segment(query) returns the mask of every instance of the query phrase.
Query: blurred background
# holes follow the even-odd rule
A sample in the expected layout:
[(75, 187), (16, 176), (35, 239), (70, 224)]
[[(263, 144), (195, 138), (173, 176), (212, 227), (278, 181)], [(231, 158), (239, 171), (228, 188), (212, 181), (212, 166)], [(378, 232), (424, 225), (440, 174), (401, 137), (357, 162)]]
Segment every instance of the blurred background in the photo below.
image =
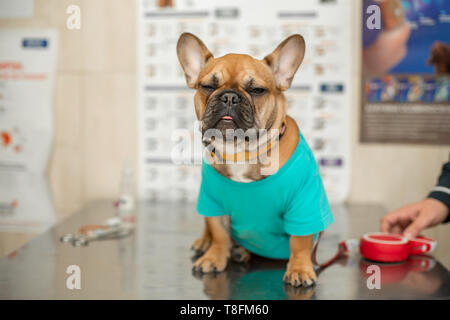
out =
[[(186, 25), (186, 30), (181, 29), (179, 22), (167, 22), (167, 15), (145, 15), (146, 12), (170, 12), (178, 7), (196, 9), (235, 6), (214, 1), (147, 1), (111, 0), (56, 0), (8, 1), (2, 0), (0, 8), (25, 7), (20, 13), (1, 14), (0, 27), (2, 35), (15, 33), (19, 30), (30, 32), (50, 29), (56, 40), (57, 46), (47, 71), (52, 74), (49, 93), (51, 115), (47, 118), (51, 123), (49, 132), (44, 132), (44, 148), (48, 140), (48, 156), (39, 155), (46, 160), (43, 171), (49, 192), (48, 202), (42, 208), (37, 204), (31, 204), (26, 215), (43, 215), (50, 225), (65, 218), (95, 199), (118, 199), (122, 172), (127, 160), (134, 169), (136, 186), (140, 197), (147, 198), (155, 190), (171, 188), (170, 182), (160, 188), (158, 180), (148, 180), (148, 171), (157, 166), (162, 157), (150, 155), (144, 122), (145, 101), (150, 96), (163, 99), (167, 111), (177, 102), (170, 99), (173, 89), (188, 101), (185, 111), (189, 113), (188, 119), (194, 119), (192, 98), (193, 92), (185, 90), (175, 53), (176, 38), (180, 31), (195, 30), (199, 17), (180, 17)], [(361, 107), (364, 103), (363, 86), (362, 47), (363, 1), (337, 1), (348, 18), (339, 21), (346, 29), (335, 36), (342, 48), (344, 70), (335, 73), (330, 81), (334, 84), (342, 75), (346, 96), (341, 101), (346, 118), (334, 136), (338, 141), (341, 134), (345, 141), (341, 150), (346, 165), (343, 175), (338, 177), (334, 189), (332, 178), (328, 183), (327, 189), (337, 195), (331, 199), (341, 202), (382, 204), (387, 210), (424, 198), (435, 184), (442, 165), (449, 157), (449, 144), (438, 143), (361, 142)], [(153, 83), (158, 86), (148, 95), (144, 87), (152, 86), (152, 80), (146, 78), (152, 57), (144, 56), (151, 40), (145, 40), (153, 20), (157, 28), (168, 25), (170, 29), (159, 31), (169, 39), (159, 54), (166, 57), (167, 66), (176, 68), (175, 81), (170, 76)], [(9, 237), (0, 238), (0, 255), (6, 254), (30, 239), (30, 233), (25, 233), (23, 225), (8, 225), (13, 217), (7, 217), (12, 198), (3, 199), (3, 230), (9, 230)], [(299, 71), (292, 99), (301, 99), (303, 85), (316, 84), (320, 75), (316, 69), (308, 69), (308, 59)], [(30, 180), (5, 174), (12, 169), (4, 164), (2, 188), (9, 191), (14, 184), (30, 186)], [(199, 184), (199, 166), (189, 166), (188, 172), (198, 172), (186, 183), (191, 187), (183, 201), (194, 201)], [(215, 43), (209, 47), (213, 52), (221, 54), (234, 49), (225, 43), (211, 41), (212, 37), (205, 32), (201, 37), (206, 44)], [(294, 28), (274, 33), (267, 47), (274, 48), (286, 33), (300, 32), (307, 27), (299, 25), (299, 31)], [(6, 106), (7, 79), (1, 77), (0, 105)], [(308, 1), (309, 6), (332, 6), (335, 1)], [(76, 14), (77, 6), (81, 17), (79, 29), (68, 18)], [(286, 7), (285, 13), (296, 6), (296, 0), (279, 2)], [(170, 197), (165, 198), (164, 191), (152, 200), (176, 201)], [(0, 57), (9, 50), (3, 40), (0, 44)], [(0, 125), (7, 126), (6, 120), (1, 120), (8, 109), (7, 105), (0, 114)], [(29, 122), (31, 127), (38, 126), (39, 117), (33, 117)], [(308, 40), (315, 41), (316, 33), (306, 31)], [(293, 110), (302, 130), (301, 112)], [(44, 215), (44, 210), (51, 210), (54, 218)], [(257, 53), (261, 58), (270, 51), (264, 47), (264, 52)], [(156, 121), (163, 121), (170, 116), (169, 112)], [(32, 4), (31, 14), (26, 13), (28, 3)], [(41, 191), (36, 191), (34, 196), (43, 199)], [(308, 142), (313, 145), (314, 137), (312, 133)], [(8, 57), (0, 62), (12, 61), (14, 57)], [(34, 93), (33, 99), (40, 99), (39, 93)], [(193, 129), (193, 124), (187, 123), (184, 127)], [(267, 2), (266, 9), (272, 6), (274, 2)], [(155, 42), (157, 51), (162, 42)], [(75, 11), (67, 10), (75, 4)], [(315, 97), (320, 97), (321, 92), (315, 92)], [(2, 146), (6, 149), (6, 137)], [(245, 4), (241, 8), (245, 15)], [(296, 16), (290, 19), (304, 19)], [(41, 190), (34, 181), (37, 190)], [(22, 194), (19, 187), (17, 194)]]

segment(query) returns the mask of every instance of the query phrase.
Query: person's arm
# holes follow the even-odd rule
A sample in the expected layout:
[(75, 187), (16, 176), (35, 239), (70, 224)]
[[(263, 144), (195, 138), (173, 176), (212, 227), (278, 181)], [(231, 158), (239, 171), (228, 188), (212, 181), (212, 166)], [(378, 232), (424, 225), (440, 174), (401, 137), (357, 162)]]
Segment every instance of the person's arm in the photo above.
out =
[(425, 229), (444, 222), (450, 222), (450, 161), (444, 165), (436, 187), (434, 187), (426, 199), (410, 204), (391, 212), (382, 218), (381, 225), (382, 232), (395, 233), (401, 233), (410, 238), (416, 237)]
[[(442, 172), (438, 180), (437, 184), (432, 190), (428, 196), (428, 198), (432, 198), (438, 200), (446, 205), (450, 209), (450, 161), (443, 165)], [(450, 222), (450, 213), (444, 221), (444, 223)]]

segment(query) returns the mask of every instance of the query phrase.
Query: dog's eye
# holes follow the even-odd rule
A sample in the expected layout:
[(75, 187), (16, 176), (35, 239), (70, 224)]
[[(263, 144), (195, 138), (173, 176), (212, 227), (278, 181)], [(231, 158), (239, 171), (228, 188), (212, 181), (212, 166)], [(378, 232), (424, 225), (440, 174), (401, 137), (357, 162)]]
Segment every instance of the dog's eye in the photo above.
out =
[(208, 92), (211, 92), (215, 90), (216, 89), (212, 86), (206, 85), (200, 85), (200, 88)]
[(263, 88), (259, 88), (261, 87), (257, 88), (254, 88), (250, 89), (250, 94), (255, 95), (262, 95), (266, 93), (267, 89)]

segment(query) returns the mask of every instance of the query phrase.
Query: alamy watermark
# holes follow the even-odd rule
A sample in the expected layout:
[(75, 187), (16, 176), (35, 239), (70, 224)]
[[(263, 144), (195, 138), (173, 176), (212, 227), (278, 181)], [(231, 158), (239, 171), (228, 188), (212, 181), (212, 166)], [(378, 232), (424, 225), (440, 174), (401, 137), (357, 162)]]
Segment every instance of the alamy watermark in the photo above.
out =
[(69, 14), (69, 15), (66, 21), (66, 25), (69, 30), (79, 30), (81, 27), (81, 10), (79, 6), (77, 5), (69, 5), (66, 10), (66, 13)]
[(194, 124), (193, 136), (192, 130), (186, 129), (177, 129), (172, 132), (171, 139), (174, 144), (171, 153), (171, 159), (172, 163), (177, 165), (196, 164), (201, 164), (204, 154), (210, 155), (214, 163), (219, 164), (261, 164), (261, 174), (265, 175), (269, 175), (278, 169), (279, 159), (279, 150), (277, 146), (279, 142), (280, 131), (277, 129), (259, 129), (251, 128), (246, 130), (240, 129), (226, 129), (225, 134), (222, 131), (215, 128), (210, 128), (201, 133), (199, 129), (201, 122), (197, 120)]
[(369, 15), (366, 20), (365, 26), (370, 30), (376, 29), (380, 30), (381, 28), (381, 11), (379, 6), (374, 4), (369, 6), (368, 6), (365, 13)]
[(66, 280), (66, 288), (70, 290), (75, 290), (73, 289), (80, 290), (81, 288), (81, 270), (79, 266), (77, 265), (69, 265), (66, 270), (66, 274), (70, 274), (69, 275)]
[(368, 289), (370, 290), (377, 289), (381, 289), (381, 270), (379, 266), (377, 265), (371, 265), (367, 267), (366, 272), (366, 273), (371, 275), (367, 278), (366, 284)]

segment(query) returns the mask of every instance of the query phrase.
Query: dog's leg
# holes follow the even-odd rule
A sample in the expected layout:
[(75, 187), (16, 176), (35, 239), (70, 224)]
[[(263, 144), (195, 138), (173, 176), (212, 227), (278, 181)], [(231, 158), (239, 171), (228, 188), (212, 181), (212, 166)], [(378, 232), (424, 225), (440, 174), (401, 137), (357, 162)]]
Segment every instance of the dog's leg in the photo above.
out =
[(206, 273), (215, 271), (220, 272), (226, 268), (230, 256), (231, 244), (231, 238), (229, 232), (229, 217), (205, 217), (206, 227), (207, 227), (211, 236), (211, 244), (205, 254), (194, 263), (193, 271), (200, 271)]
[(195, 252), (196, 255), (200, 255), (206, 252), (210, 245), (212, 240), (211, 236), (211, 232), (209, 230), (208, 225), (205, 217), (205, 225), (203, 233), (201, 237), (195, 240), (191, 247)]
[(287, 266), (287, 270), (283, 278), (284, 282), (290, 284), (295, 287), (301, 286), (308, 287), (314, 285), (317, 279), (311, 259), (311, 253), (313, 246), (313, 242), (314, 234), (309, 236), (290, 236), (290, 257)]
[(251, 257), (251, 253), (249, 251), (239, 244), (233, 239), (232, 238), (232, 242), (233, 244), (231, 250), (231, 260), (237, 263), (247, 263), (249, 262)]

